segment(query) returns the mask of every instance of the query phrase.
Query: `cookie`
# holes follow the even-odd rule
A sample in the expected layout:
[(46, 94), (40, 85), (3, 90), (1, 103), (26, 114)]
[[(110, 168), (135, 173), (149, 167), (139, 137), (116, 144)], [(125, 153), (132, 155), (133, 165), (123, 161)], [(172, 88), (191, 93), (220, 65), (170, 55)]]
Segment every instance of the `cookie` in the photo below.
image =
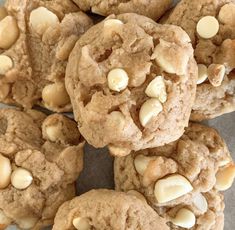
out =
[(77, 42), (70, 56), (66, 72), (66, 87), (70, 96), (76, 120), (81, 133), (90, 144), (97, 148), (109, 145), (113, 155), (121, 155), (126, 154), (126, 150), (136, 150), (163, 145), (179, 138), (188, 124), (191, 108), (195, 97), (197, 70), (189, 37), (181, 28), (169, 25), (160, 25), (145, 17), (135, 14), (124, 14), (116, 17), (112, 16), (89, 29)]
[(113, 1), (113, 0), (73, 0), (78, 6), (81, 10), (86, 11), (91, 11), (96, 14), (98, 14), (103, 16), (107, 16), (111, 14), (133, 13), (135, 13), (146, 16), (155, 20), (159, 19), (164, 13), (168, 10), (172, 3), (172, 0), (163, 0), (165, 1), (157, 0), (152, 0), (148, 1), (144, 0), (145, 1), (139, 0), (131, 0), (127, 1), (117, 0)]
[(195, 194), (209, 192), (214, 188), (220, 191), (225, 191), (232, 185), (235, 175), (235, 167), (227, 147), (224, 141), (214, 129), (198, 124), (192, 124), (186, 130), (185, 134), (177, 141), (161, 147), (134, 152), (128, 156), (116, 158), (114, 164), (115, 182), (115, 186), (118, 191), (123, 191), (136, 190), (145, 196), (152, 206), (157, 208), (167, 206), (173, 206), (190, 201)]
[(207, 1), (201, 0), (182, 0), (171, 13), (166, 23), (177, 25), (182, 27), (189, 35), (195, 50), (195, 58), (198, 64), (199, 70), (198, 84), (196, 100), (193, 109), (191, 119), (197, 121), (214, 118), (223, 114), (235, 111), (235, 74), (234, 70), (235, 66), (235, 33), (234, 29), (235, 21), (235, 0), (220, 0), (222, 1), (212, 0)]
[(154, 230), (158, 229), (165, 230), (169, 229), (165, 223), (165, 220), (159, 217), (157, 213), (149, 206), (138, 198), (134, 196), (123, 193), (110, 190), (98, 189), (100, 190), (92, 190), (63, 204), (59, 209), (56, 215), (53, 230), (66, 230), (75, 229), (82, 230), (95, 229), (110, 230), (108, 229), (119, 230), (129, 229), (132, 230), (142, 230), (146, 229), (150, 230)]
[(66, 201), (72, 199), (75, 195), (75, 182), (83, 167), (83, 144), (80, 140), (80, 135), (76, 127), (76, 123), (62, 115), (55, 114), (47, 117), (43, 113), (33, 110), (28, 110), (27, 112), (11, 109), (1, 109), (0, 112), (0, 205), (0, 229), (4, 229), (11, 224), (16, 224), (22, 229), (40, 229), (53, 223), (53, 220), (59, 206)]
[(91, 19), (83, 13), (69, 0), (62, 1), (58, 0), (42, 1), (44, 0), (26, 0), (22, 2), (21, 0), (7, 0), (4, 8), (0, 8), (0, 73), (1, 77), (0, 82), (0, 101), (9, 104), (13, 104), (24, 107), (28, 109), (35, 105), (39, 105), (58, 112), (71, 111), (71, 105), (69, 97), (65, 89), (64, 80), (68, 56), (79, 36), (85, 32), (92, 24)]

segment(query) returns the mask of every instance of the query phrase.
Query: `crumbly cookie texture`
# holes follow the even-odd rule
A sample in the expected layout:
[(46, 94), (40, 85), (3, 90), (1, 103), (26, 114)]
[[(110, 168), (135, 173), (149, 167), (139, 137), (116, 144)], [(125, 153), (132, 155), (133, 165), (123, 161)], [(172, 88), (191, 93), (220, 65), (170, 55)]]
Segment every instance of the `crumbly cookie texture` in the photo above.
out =
[(142, 193), (155, 208), (178, 205), (182, 203), (190, 201), (197, 193), (205, 193), (215, 189), (221, 191), (227, 190), (232, 185), (235, 175), (235, 166), (231, 158), (230, 154), (224, 141), (214, 129), (198, 124), (191, 124), (186, 130), (185, 134), (177, 141), (161, 147), (134, 152), (128, 156), (116, 158), (114, 163), (115, 181), (116, 190), (123, 191), (136, 190)]
[(198, 84), (196, 98), (191, 117), (192, 120), (199, 121), (206, 119), (210, 119), (235, 110), (235, 76), (234, 72), (235, 64), (235, 33), (234, 29), (235, 13), (235, 0), (210, 0), (206, 1), (202, 0), (182, 0), (171, 13), (165, 23), (181, 26), (189, 35), (195, 50), (195, 58), (198, 64), (199, 69)]
[(81, 12), (73, 2), (69, 0), (52, 0), (48, 1), (38, 0), (7, 0), (4, 7), (0, 7), (0, 73), (1, 77), (0, 82), (0, 102), (11, 104), (15, 104), (29, 109), (36, 104), (57, 112), (71, 111), (71, 105), (69, 97), (66, 91), (64, 83), (65, 71), (68, 57), (78, 38), (92, 25), (92, 21), (88, 16)]
[(75, 195), (75, 182), (83, 167), (83, 143), (79, 142), (80, 136), (75, 122), (62, 115), (56, 114), (48, 116), (40, 112), (33, 110), (29, 110), (25, 112), (12, 109), (1, 109), (0, 112), (0, 205), (0, 229), (4, 229), (11, 224), (16, 224), (22, 229), (39, 229), (53, 223), (53, 220), (59, 206), (66, 201), (72, 199)]
[(91, 28), (78, 41), (70, 56), (66, 72), (66, 87), (70, 96), (77, 122), (81, 133), (90, 144), (96, 147), (103, 147), (108, 145), (113, 155), (126, 155), (129, 149), (136, 150), (163, 145), (179, 138), (188, 124), (191, 108), (195, 97), (197, 72), (196, 64), (193, 58), (193, 52), (188, 35), (180, 27), (157, 24), (149, 18), (135, 14), (124, 14), (116, 17), (112, 16)]
[(127, 0), (129, 1), (118, 0), (112, 1), (114, 0), (73, 0), (78, 6), (81, 10), (86, 11), (91, 10), (92, 12), (103, 16), (107, 16), (111, 14), (133, 13), (138, 13), (138, 14), (146, 16), (155, 20), (159, 19), (169, 8), (173, 2), (170, 0)]
[(149, 206), (144, 202), (135, 196), (110, 190), (98, 189), (100, 190), (92, 190), (63, 204), (59, 209), (56, 215), (53, 230), (60, 230), (81, 229), (85, 230), (92, 229), (101, 229), (106, 230), (110, 229), (117, 230), (122, 230), (126, 229), (135, 230), (142, 230), (147, 229), (151, 230), (158, 229), (166, 230), (169, 229), (166, 224), (164, 219), (158, 216), (158, 214)]

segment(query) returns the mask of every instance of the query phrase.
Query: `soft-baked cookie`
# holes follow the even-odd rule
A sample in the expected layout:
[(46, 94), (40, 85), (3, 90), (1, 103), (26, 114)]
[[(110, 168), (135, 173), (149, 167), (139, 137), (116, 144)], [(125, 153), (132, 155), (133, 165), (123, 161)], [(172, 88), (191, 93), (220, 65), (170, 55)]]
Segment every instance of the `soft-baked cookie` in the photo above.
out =
[(0, 101), (5, 103), (18, 105), (26, 108), (30, 108), (35, 104), (43, 106), (51, 110), (59, 112), (66, 111), (71, 111), (71, 104), (64, 85), (64, 78), (67, 61), (69, 54), (80, 35), (84, 33), (92, 24), (91, 19), (79, 10), (76, 5), (69, 0), (52, 0), (48, 1), (38, 0), (7, 0), (4, 8), (0, 8)]
[(133, 13), (137, 13), (141, 15), (144, 15), (155, 20), (159, 19), (164, 13), (168, 10), (172, 3), (172, 0), (127, 0), (129, 1), (123, 0), (73, 0), (78, 6), (81, 10), (86, 11), (90, 10), (94, 13), (105, 16), (112, 14)]
[(235, 175), (235, 166), (231, 158), (230, 154), (224, 141), (214, 129), (198, 124), (190, 124), (185, 133), (179, 140), (167, 145), (161, 147), (134, 152), (128, 156), (115, 159), (114, 167), (115, 177), (115, 185), (117, 190), (122, 191), (136, 190), (142, 193), (154, 207), (174, 206), (184, 202), (188, 202), (195, 194), (207, 192), (214, 188), (220, 191), (226, 190), (232, 185)]
[(75, 122), (61, 115), (55, 114), (47, 117), (42, 113), (37, 111), (31, 110), (24, 112), (12, 109), (1, 109), (0, 112), (0, 229), (4, 229), (11, 224), (16, 224), (22, 229), (40, 229), (44, 226), (52, 224), (55, 215), (60, 205), (75, 196), (75, 182), (83, 167), (83, 143), (79, 142), (80, 136)]
[(197, 69), (193, 56), (193, 52), (188, 35), (179, 27), (169, 25), (160, 25), (145, 17), (135, 14), (124, 14), (116, 17), (112, 16), (91, 28), (79, 39), (70, 55), (66, 73), (66, 87), (70, 96), (75, 116), (81, 133), (90, 144), (96, 147), (103, 147), (109, 144), (112, 154), (117, 155), (126, 154), (126, 149), (132, 149), (136, 150), (163, 145), (179, 138), (183, 133), (188, 122), (196, 90)]
[(71, 230), (69, 229), (87, 230), (91, 229), (98, 230), (127, 230), (154, 230), (158, 229), (165, 230), (169, 229), (165, 223), (165, 220), (158, 216), (158, 214), (145, 202), (134, 196), (123, 193), (110, 190), (98, 189), (100, 190), (92, 190), (63, 204), (59, 209), (56, 215), (53, 230)]
[(189, 34), (195, 49), (195, 58), (198, 64), (199, 69), (199, 73), (197, 93), (195, 104), (194, 103), (191, 119), (199, 121), (205, 119), (210, 119), (235, 110), (235, 74), (234, 70), (235, 66), (235, 32), (234, 28), (235, 22), (235, 0), (207, 0), (182, 0), (175, 8), (170, 15), (166, 23), (173, 24), (180, 26)]

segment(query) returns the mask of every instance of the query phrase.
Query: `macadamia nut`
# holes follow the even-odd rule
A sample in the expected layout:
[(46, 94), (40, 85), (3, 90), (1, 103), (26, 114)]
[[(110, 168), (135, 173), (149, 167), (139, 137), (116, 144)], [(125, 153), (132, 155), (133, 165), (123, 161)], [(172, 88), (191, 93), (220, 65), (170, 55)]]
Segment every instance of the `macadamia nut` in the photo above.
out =
[(5, 188), (9, 185), (11, 176), (12, 169), (11, 167), (11, 163), (9, 159), (5, 157), (1, 154), (0, 155), (0, 189), (4, 189)]
[(78, 230), (90, 230), (91, 228), (90, 224), (89, 223), (89, 219), (84, 217), (78, 217), (74, 219), (73, 220), (73, 226)]
[(30, 186), (33, 180), (32, 174), (27, 170), (22, 168), (18, 168), (14, 170), (11, 176), (11, 182), (13, 186), (17, 189), (21, 189), (19, 190), (25, 189), (29, 186)]
[(139, 174), (143, 176), (145, 171), (146, 171), (147, 168), (149, 163), (152, 159), (153, 158), (142, 155), (138, 155), (134, 160), (134, 165), (136, 170)]
[(5, 72), (8, 72), (13, 66), (13, 62), (11, 58), (5, 55), (0, 55), (0, 75), (3, 75), (7, 73)]
[(207, 70), (207, 66), (203, 64), (198, 64), (198, 78), (197, 83), (198, 85), (201, 84), (207, 80), (208, 76)]

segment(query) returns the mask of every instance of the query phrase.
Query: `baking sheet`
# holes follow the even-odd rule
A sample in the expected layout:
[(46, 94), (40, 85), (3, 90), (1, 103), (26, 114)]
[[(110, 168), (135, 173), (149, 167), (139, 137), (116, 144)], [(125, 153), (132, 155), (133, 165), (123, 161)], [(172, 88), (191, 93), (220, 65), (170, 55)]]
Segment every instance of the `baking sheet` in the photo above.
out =
[[(108, 153), (107, 149), (96, 149), (86, 144), (85, 148), (84, 169), (81, 174), (77, 182), (77, 196), (92, 189), (103, 188), (114, 189), (113, 172), (113, 159)], [(221, 135), (226, 141), (230, 150), (234, 160), (235, 160), (235, 113), (231, 113), (204, 123), (209, 125), (215, 128), (219, 131)], [(235, 225), (235, 188), (235, 184), (232, 188), (225, 193), (225, 202), (226, 206), (225, 211), (225, 230), (233, 230)], [(8, 230), (15, 230), (15, 227), (9, 227)], [(0, 108), (5, 107), (4, 105), (0, 103)], [(4, 1), (0, 0), (0, 4)]]

